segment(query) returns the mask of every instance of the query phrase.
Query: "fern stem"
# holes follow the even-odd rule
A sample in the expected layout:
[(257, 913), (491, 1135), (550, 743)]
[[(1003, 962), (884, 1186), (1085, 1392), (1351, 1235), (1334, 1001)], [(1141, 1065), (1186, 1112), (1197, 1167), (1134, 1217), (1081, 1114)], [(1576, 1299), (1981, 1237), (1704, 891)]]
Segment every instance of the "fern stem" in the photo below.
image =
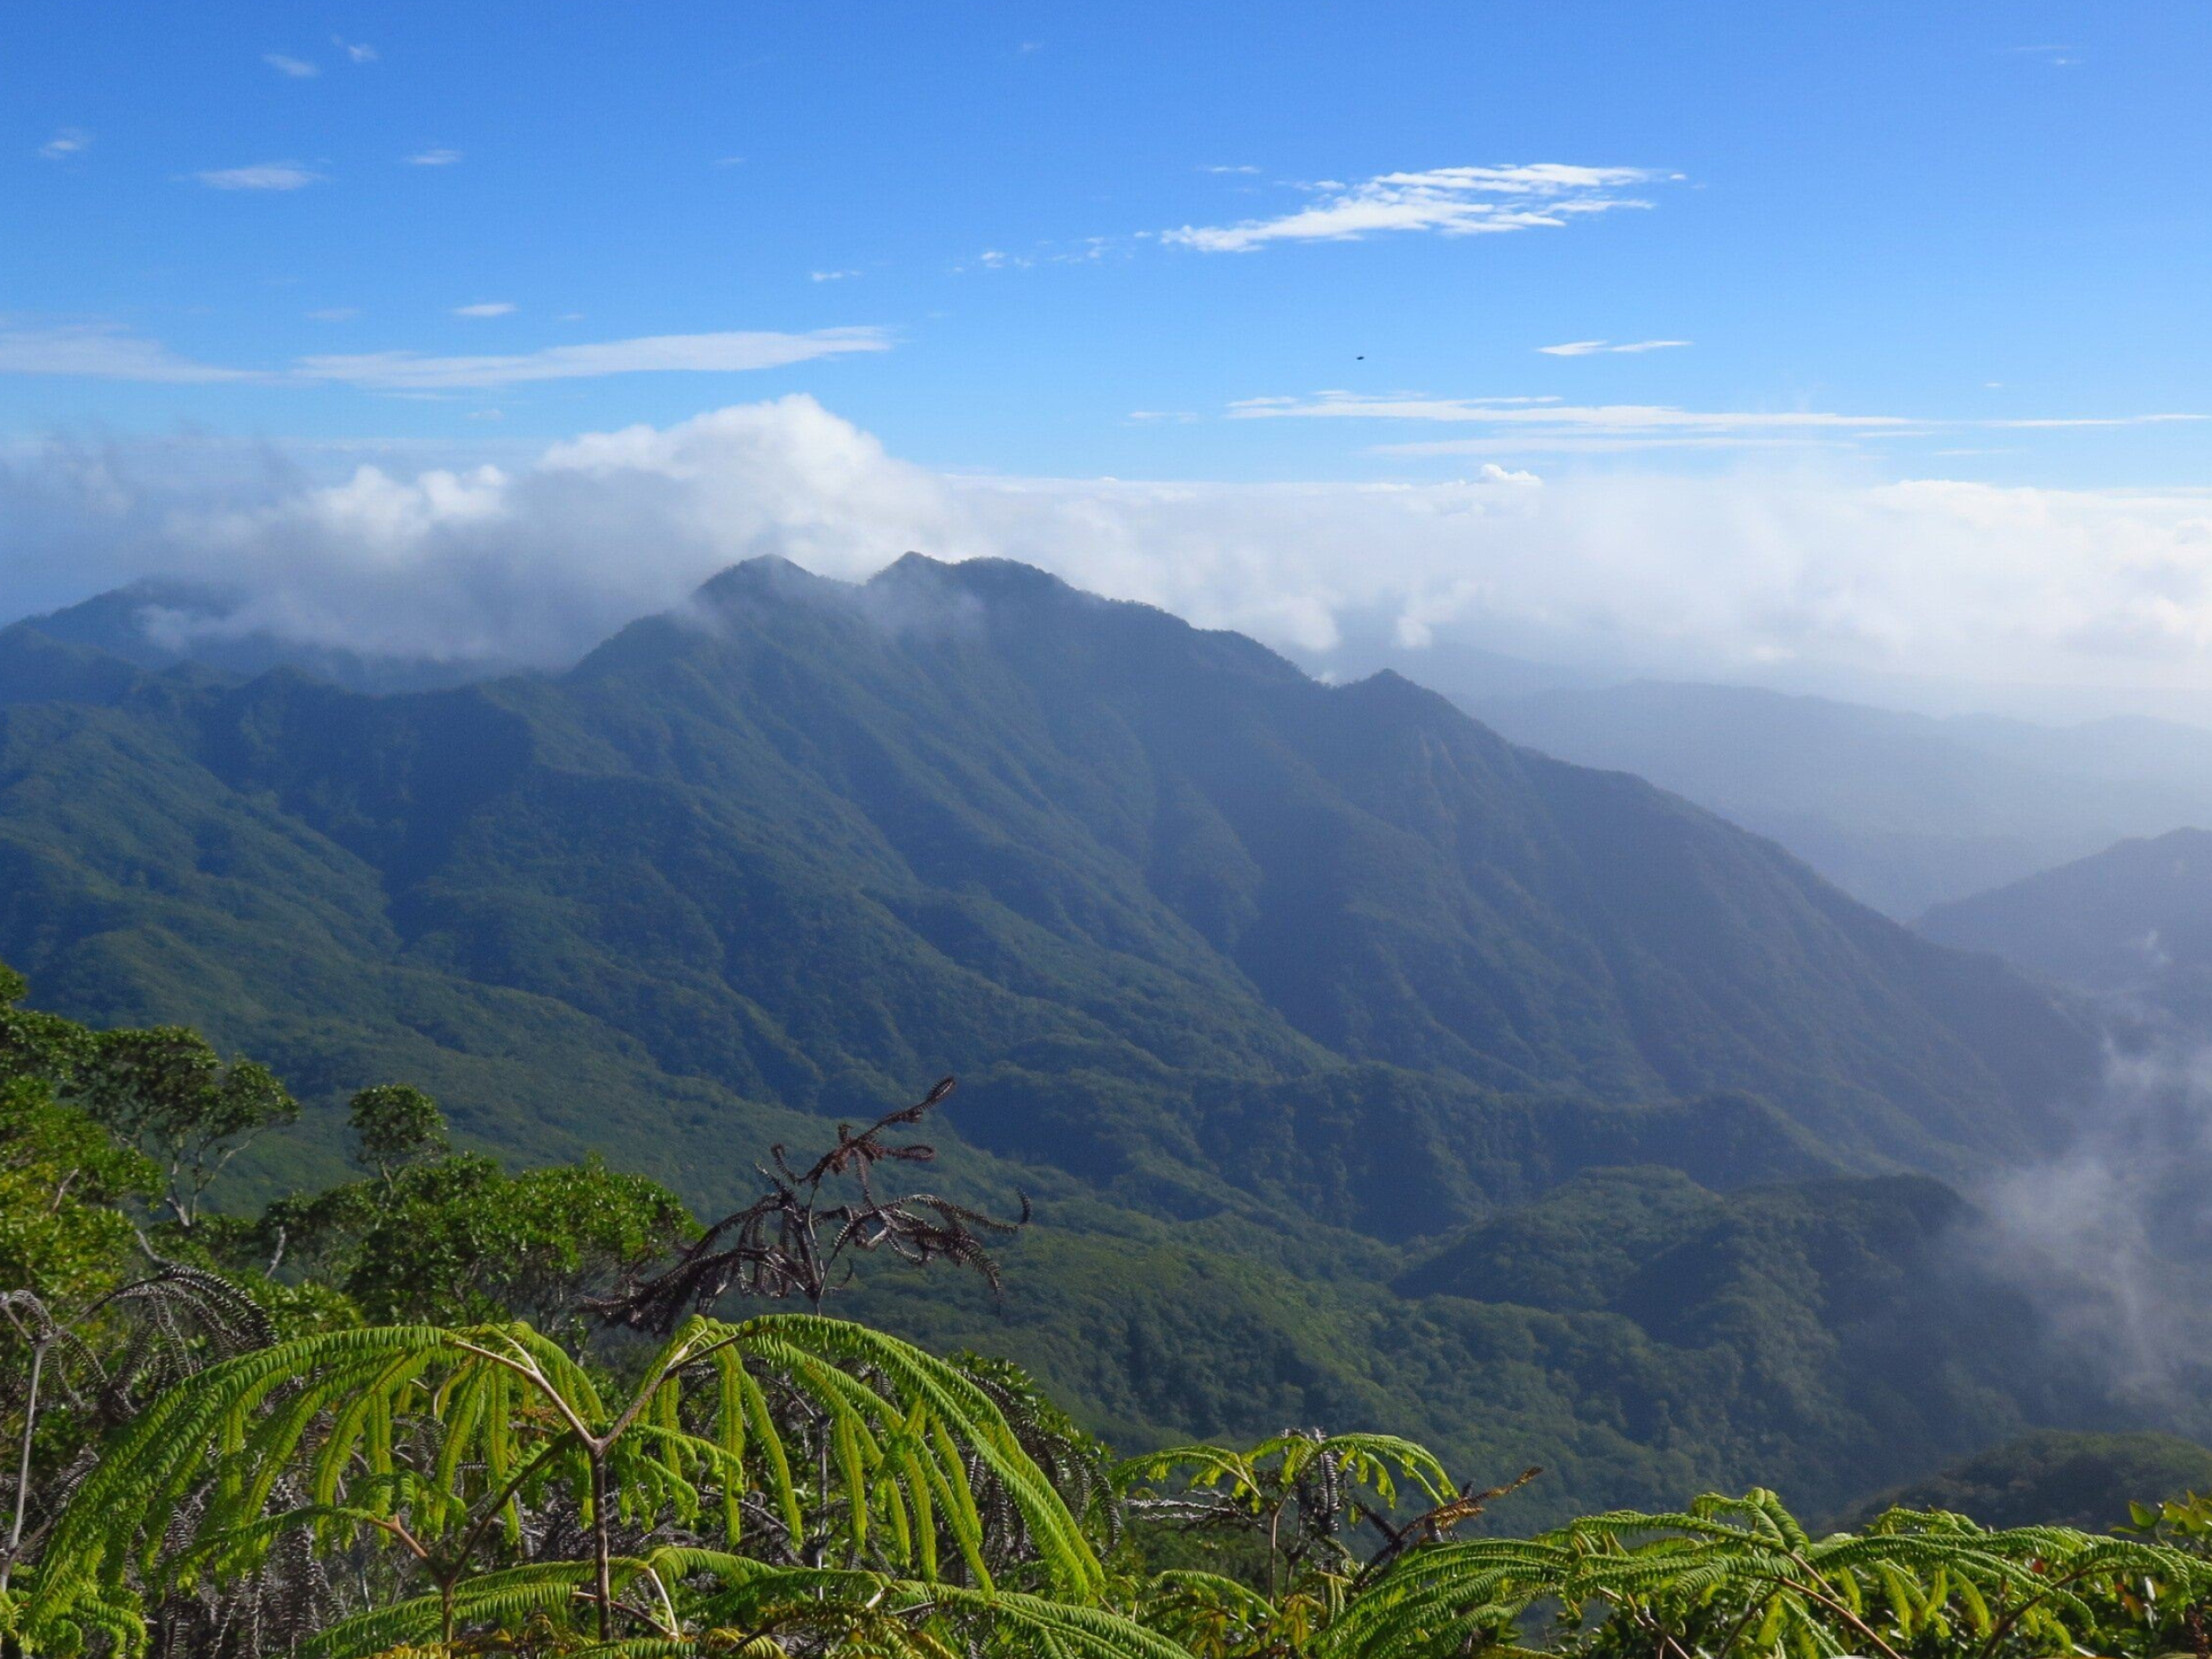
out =
[(9, 1539), (4, 1559), (0, 1559), (0, 1592), (7, 1591), (21, 1543), (26, 1517), (33, 1447), (33, 1440), (44, 1359), (49, 1339), (42, 1338), (33, 1341), (27, 1395), (18, 1470), (17, 1485)]
[(611, 1555), (608, 1510), (608, 1495), (604, 1448), (587, 1440), (586, 1451), (589, 1461), (592, 1501), (592, 1524), (596, 1586), (599, 1602), (598, 1626), (599, 1641), (604, 1644), (611, 1641), (613, 1604), (611, 1564)]

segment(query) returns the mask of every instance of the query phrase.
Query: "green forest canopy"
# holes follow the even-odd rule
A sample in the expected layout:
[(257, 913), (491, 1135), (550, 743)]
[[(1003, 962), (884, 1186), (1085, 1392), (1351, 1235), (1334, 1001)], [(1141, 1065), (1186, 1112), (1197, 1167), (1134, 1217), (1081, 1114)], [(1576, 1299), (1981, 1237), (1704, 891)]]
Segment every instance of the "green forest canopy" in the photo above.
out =
[[(0, 1227), (9, 1443), (21, 1449), (0, 1572), (0, 1637), (26, 1654), (367, 1655), (413, 1653), (1062, 1654), (1098, 1659), (1430, 1655), (1547, 1646), (1575, 1652), (2031, 1654), (2073, 1644), (2148, 1656), (2191, 1639), (2212, 1589), (2212, 1515), (2191, 1499), (2137, 1510), (2125, 1537), (2033, 1522), (1994, 1530), (1946, 1511), (1888, 1510), (1853, 1533), (1811, 1537), (1770, 1492), (1701, 1499), (1675, 1512), (1587, 1516), (1524, 1537), (1480, 1528), (1540, 1473), (1469, 1491), (1418, 1443), (1370, 1432), (1290, 1431), (1249, 1448), (1178, 1445), (1118, 1462), (1013, 1368), (968, 1355), (945, 1360), (866, 1325), (781, 1308), (830, 1298), (850, 1247), (997, 1272), (981, 1250), (997, 1223), (895, 1183), (927, 1157), (911, 1135), (947, 1090), (836, 1140), (817, 1162), (776, 1155), (758, 1202), (705, 1233), (665, 1189), (596, 1164), (506, 1176), (482, 1155), (454, 1151), (435, 1103), (401, 1085), (361, 1090), (349, 1113), (357, 1179), (242, 1216), (208, 1205), (206, 1173), (295, 1109), (281, 1083), (182, 1030), (98, 1031), (21, 1009), (21, 981), (0, 978)], [(1555, 1301), (1617, 1297), (1620, 1253), (1599, 1248), (1540, 1287)], [(1679, 1177), (1639, 1177), (1650, 1238), (1711, 1198)], [(1447, 1243), (1429, 1268), (1449, 1278), (1469, 1270), (1474, 1234)], [(622, 1335), (631, 1326), (669, 1330), (665, 1345)], [(706, 1317), (734, 1292), (736, 1323)]]

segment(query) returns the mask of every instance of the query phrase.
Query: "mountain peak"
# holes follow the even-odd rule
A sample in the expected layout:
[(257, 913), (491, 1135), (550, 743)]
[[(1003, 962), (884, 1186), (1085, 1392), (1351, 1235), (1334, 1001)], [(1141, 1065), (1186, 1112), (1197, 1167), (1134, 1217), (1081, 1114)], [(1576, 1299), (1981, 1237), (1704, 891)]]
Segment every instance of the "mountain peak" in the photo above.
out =
[(1040, 568), (1018, 561), (994, 556), (946, 562), (910, 550), (870, 579), (866, 586), (873, 590), (931, 589), (959, 591), (986, 600), (1063, 601), (1071, 599), (1097, 605), (1109, 603)]
[(693, 603), (716, 605), (749, 598), (824, 597), (835, 592), (849, 592), (852, 585), (817, 574), (781, 554), (765, 554), (736, 562), (708, 578), (693, 591)]

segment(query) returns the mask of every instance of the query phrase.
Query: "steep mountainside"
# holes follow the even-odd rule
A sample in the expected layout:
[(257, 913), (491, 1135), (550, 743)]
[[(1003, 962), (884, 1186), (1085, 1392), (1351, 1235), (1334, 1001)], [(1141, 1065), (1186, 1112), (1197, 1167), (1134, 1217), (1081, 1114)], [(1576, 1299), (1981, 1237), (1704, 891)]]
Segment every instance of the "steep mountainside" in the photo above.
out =
[(1993, 952), (2039, 973), (2103, 990), (2142, 990), (2163, 981), (2212, 976), (2212, 831), (2185, 828), (2153, 839), (2124, 842), (2090, 857), (1929, 911), (1919, 926), (1929, 937), (1966, 949)]
[(1940, 951), (1856, 906), (1776, 849), (1629, 777), (1581, 770), (1521, 750), (1395, 675), (1326, 688), (1240, 636), (1204, 634), (1153, 610), (1095, 600), (1023, 566), (905, 560), (861, 589), (763, 561), (711, 582), (691, 613), (634, 624), (564, 677), (377, 699), (277, 672), (240, 686), (147, 679), (97, 705), (28, 703), (0, 725), (0, 856), (9, 877), (0, 946), (70, 1006), (106, 1016), (167, 1007), (265, 1043), (277, 1009), (356, 1015), (368, 994), (304, 995), (319, 971), (378, 979), (369, 1023), (482, 1059), (482, 1042), (402, 1017), (405, 982), (460, 984), (471, 1008), (526, 1000), (534, 1026), (573, 1028), (666, 1076), (813, 1110), (854, 1109), (946, 1069), (974, 1075), (969, 1129), (987, 1144), (1109, 1177), (1147, 1162), (1193, 1163), (1191, 1135), (1261, 1088), (1358, 1061), (1431, 1073), (1457, 1090), (1569, 1092), (1613, 1102), (1748, 1091), (1847, 1162), (1939, 1168), (2029, 1145), (2054, 1092), (2086, 1073), (2086, 1041), (2043, 997), (1992, 966)]

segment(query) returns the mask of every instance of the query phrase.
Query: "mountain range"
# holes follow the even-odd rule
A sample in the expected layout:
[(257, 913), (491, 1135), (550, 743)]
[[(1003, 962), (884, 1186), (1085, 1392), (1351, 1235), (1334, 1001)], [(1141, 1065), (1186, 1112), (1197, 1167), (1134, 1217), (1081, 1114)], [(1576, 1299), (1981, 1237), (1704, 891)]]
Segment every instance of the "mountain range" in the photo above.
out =
[(2100, 851), (2119, 840), (2212, 823), (2212, 731), (2148, 718), (2112, 718), (2060, 727), (1991, 716), (1936, 717), (1743, 686), (1639, 681), (1606, 687), (1559, 687), (1467, 698), (1466, 706), (1511, 739), (1583, 764), (1631, 770), (1782, 844), (1856, 897), (1899, 919)]
[[(1044, 1221), (1015, 1246), (1006, 1301), (879, 1279), (859, 1301), (887, 1323), (1010, 1352), (1098, 1407), (1123, 1439), (1275, 1428), (1312, 1418), (1407, 1428), (1476, 1462), (1553, 1460), (1552, 1503), (1654, 1498), (1759, 1471), (1830, 1505), (2031, 1424), (2124, 1415), (2083, 1366), (2034, 1352), (2033, 1309), (1946, 1243), (1972, 1233), (1973, 1207), (1939, 1182), (2057, 1147), (2099, 1076), (2099, 1035), (2065, 994), (1919, 936), (1847, 896), (1785, 850), (1637, 777), (1569, 764), (1516, 744), (1398, 674), (1326, 685), (1250, 641), (1083, 593), (1025, 566), (905, 558), (857, 586), (759, 559), (717, 576), (683, 611), (631, 624), (568, 672), (375, 695), (345, 665), (129, 659), (83, 614), (0, 630), (0, 948), (51, 1007), (100, 1023), (186, 1021), (273, 1063), (320, 1109), (246, 1171), (240, 1197), (329, 1172), (334, 1103), (362, 1081), (403, 1077), (439, 1093), (468, 1139), (520, 1162), (600, 1152), (712, 1206), (738, 1193), (761, 1150), (962, 1076), (942, 1178), (962, 1196), (1037, 1195)], [(1910, 1310), (1934, 1294), (1958, 1310), (1931, 1338)]]

